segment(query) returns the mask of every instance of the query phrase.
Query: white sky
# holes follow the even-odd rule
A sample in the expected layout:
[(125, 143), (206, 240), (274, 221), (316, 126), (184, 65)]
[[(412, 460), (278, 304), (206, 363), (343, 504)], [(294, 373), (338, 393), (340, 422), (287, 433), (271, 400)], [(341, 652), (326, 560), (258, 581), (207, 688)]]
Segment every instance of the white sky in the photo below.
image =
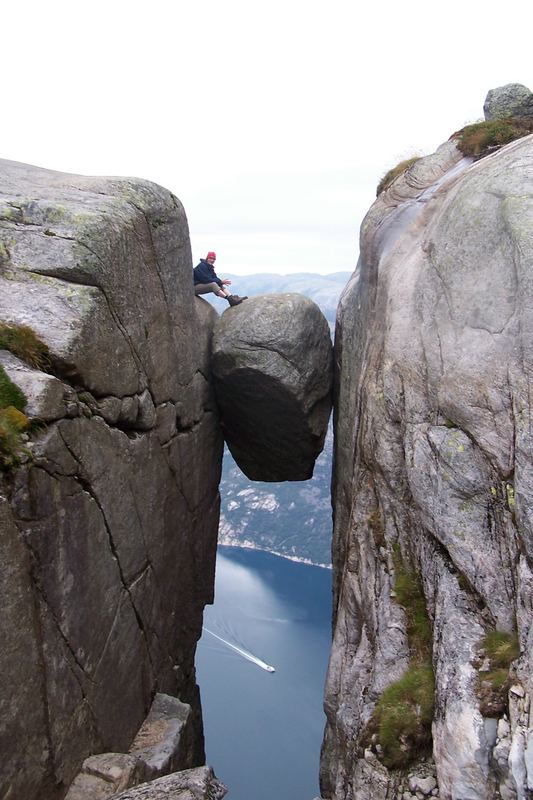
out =
[(325, 273), (355, 268), (359, 225), (373, 199), (379, 177), (403, 158), (432, 151), (465, 123), (480, 120), (487, 89), (516, 81), (533, 88), (533, 62), (531, 58), (532, 2), (512, 0), (497, 6), (477, 0), (448, 0), (437, 5), (424, 0), (345, 2), (341, 0), (268, 0), (260, 3), (253, 0), (143, 0), (27, 0), (1, 4), (1, 157), (69, 172), (137, 176), (153, 180), (172, 190), (186, 205), (195, 264), (210, 249), (217, 250), (217, 273), (291, 272), (302, 271)]

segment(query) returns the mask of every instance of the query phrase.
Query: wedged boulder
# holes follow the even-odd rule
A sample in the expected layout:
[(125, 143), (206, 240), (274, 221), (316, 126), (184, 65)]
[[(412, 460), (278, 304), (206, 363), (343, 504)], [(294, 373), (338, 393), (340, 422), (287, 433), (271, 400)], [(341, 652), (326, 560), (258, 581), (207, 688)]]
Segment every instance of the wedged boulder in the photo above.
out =
[(261, 481), (305, 480), (312, 476), (315, 461), (322, 449), (331, 407), (332, 350), (328, 323), (316, 304), (304, 296), (296, 294), (271, 294), (249, 299), (224, 313), (215, 326), (212, 361), (216, 392), (226, 441), (236, 462), (249, 479)]

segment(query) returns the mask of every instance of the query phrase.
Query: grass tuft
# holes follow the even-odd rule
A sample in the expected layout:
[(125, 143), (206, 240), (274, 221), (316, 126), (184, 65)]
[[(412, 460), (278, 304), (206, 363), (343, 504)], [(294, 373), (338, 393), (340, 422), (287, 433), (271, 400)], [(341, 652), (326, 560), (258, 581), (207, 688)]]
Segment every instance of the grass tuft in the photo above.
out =
[(390, 769), (404, 767), (431, 749), (432, 738), (431, 729), (434, 707), (434, 676), (431, 664), (412, 665), (400, 679), (385, 689), (378, 702), (374, 714), (380, 744), (383, 752), (381, 758), (382, 762)]
[(24, 452), (22, 434), (29, 426), (29, 420), (22, 412), (11, 405), (6, 408), (0, 409), (0, 472), (7, 472), (17, 466), (20, 462), (21, 456)]
[(8, 425), (13, 430), (20, 433), (26, 430), (30, 424), (28, 417), (20, 410), (12, 406), (8, 406), (7, 408), (0, 410), (4, 423)]
[(393, 168), (386, 173), (381, 179), (377, 187), (376, 196), (388, 188), (398, 176), (404, 172), (421, 158), (419, 155), (400, 162)]
[(482, 680), (488, 682), (492, 690), (497, 691), (505, 688), (509, 680), (509, 670), (504, 668), (499, 668), (486, 673), (482, 673)]
[(4, 323), (0, 323), (0, 349), (4, 349), (9, 351), (32, 367), (46, 371), (50, 366), (50, 356), (48, 348), (37, 336), (33, 330), (28, 326), (24, 325), (12, 325)]
[(26, 398), (20, 389), (10, 380), (2, 366), (0, 364), (0, 471), (7, 472), (19, 463), (23, 448), (22, 434), (29, 426), (29, 420), (23, 412), (26, 402)]
[(465, 156), (481, 157), (495, 151), (510, 142), (533, 133), (533, 117), (508, 118), (485, 121), (468, 125), (461, 130), (453, 134), (451, 138), (457, 140), (457, 147)]
[(478, 671), (479, 680), (477, 692), (480, 703), (480, 711), (483, 716), (490, 717), (499, 717), (508, 710), (508, 690), (511, 682), (510, 669), (512, 662), (520, 656), (519, 644), (516, 634), (494, 630), (489, 632), (482, 638), (481, 645), (484, 655), (489, 663), (488, 671)]
[(483, 639), (482, 644), (484, 650), (491, 663), (491, 667), (502, 668), (508, 669), (513, 661), (518, 658), (520, 654), (518, 640), (516, 634), (494, 630), (487, 633)]
[(389, 769), (404, 768), (431, 750), (432, 740), (431, 726), (434, 712), (434, 676), (431, 657), (432, 647), (432, 631), (420, 580), (416, 572), (405, 565), (401, 557), (400, 548), (396, 545), (393, 550), (396, 579), (394, 588), (397, 602), (403, 607), (407, 618), (407, 632), (411, 654), (410, 666), (400, 679), (388, 686), (378, 700), (372, 716), (362, 737), (362, 741), (369, 744), (374, 734), (381, 748), (377, 749), (381, 762)]
[(407, 618), (407, 631), (409, 642), (414, 660), (424, 662), (431, 656), (432, 644), (432, 631), (420, 580), (416, 572), (406, 567), (397, 548), (393, 556), (396, 574), (395, 589), (397, 602), (404, 608)]

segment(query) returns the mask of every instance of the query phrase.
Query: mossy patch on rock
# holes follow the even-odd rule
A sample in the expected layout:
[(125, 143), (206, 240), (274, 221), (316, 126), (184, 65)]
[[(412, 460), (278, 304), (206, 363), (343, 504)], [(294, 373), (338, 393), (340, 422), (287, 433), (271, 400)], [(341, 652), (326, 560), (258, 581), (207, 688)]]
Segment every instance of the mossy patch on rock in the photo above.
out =
[(385, 689), (378, 702), (374, 714), (378, 740), (382, 750), (380, 759), (389, 769), (405, 767), (430, 750), (432, 742), (431, 726), (434, 707), (434, 676), (431, 663), (413, 664), (401, 678)]
[(424, 663), (430, 660), (432, 645), (432, 630), (426, 607), (424, 595), (418, 574), (413, 570), (406, 566), (402, 559), (398, 548), (394, 548), (394, 561), (396, 573), (395, 590), (397, 602), (404, 608), (407, 618), (407, 633), (413, 659), (417, 662)]
[(26, 402), (26, 398), (22, 392), (8, 377), (3, 368), (0, 365), (0, 471), (7, 472), (19, 463), (23, 447), (22, 433), (29, 427), (29, 420), (23, 412)]
[(4, 409), (8, 407), (13, 407), (21, 412), (24, 408), (26, 403), (26, 399), (22, 391), (10, 380), (2, 366), (0, 364), (0, 409)]
[(484, 658), (483, 663), (484, 669), (479, 671), (479, 683), (477, 692), (480, 702), (480, 712), (487, 717), (498, 717), (507, 711), (508, 701), (508, 692), (511, 681), (510, 668), (513, 661), (518, 658), (520, 653), (518, 641), (516, 634), (494, 630), (489, 632), (482, 638), (481, 647)]
[(467, 126), (453, 134), (450, 138), (455, 139), (459, 150), (465, 155), (477, 158), (490, 154), (510, 142), (533, 133), (533, 117), (510, 117), (502, 119), (496, 119), (475, 123)]
[(432, 643), (432, 630), (418, 573), (404, 563), (398, 545), (392, 550), (396, 576), (394, 588), (396, 600), (404, 609), (407, 619), (407, 632), (411, 654), (411, 665), (400, 678), (385, 689), (378, 701), (362, 738), (364, 745), (373, 744), (382, 763), (389, 769), (404, 768), (431, 750), (432, 742), (431, 726), (434, 712), (434, 676), (431, 657)]
[[(26, 405), (26, 398), (22, 391), (10, 379), (1, 365), (0, 368), (0, 471), (7, 472), (18, 464), (24, 451), (23, 440), (24, 431), (29, 427), (29, 420), (23, 412)], [(49, 351), (47, 347), (29, 326), (4, 323), (0, 323), (0, 349), (9, 351), (32, 367), (46, 371), (50, 365)]]

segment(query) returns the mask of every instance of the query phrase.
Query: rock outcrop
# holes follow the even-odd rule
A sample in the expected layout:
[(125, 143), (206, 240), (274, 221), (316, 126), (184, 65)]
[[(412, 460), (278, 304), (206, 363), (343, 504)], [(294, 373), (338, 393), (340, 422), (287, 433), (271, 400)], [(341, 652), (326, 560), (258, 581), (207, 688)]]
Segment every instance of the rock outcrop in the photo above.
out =
[(215, 312), (201, 300), (194, 301), (191, 276), (192, 264), (186, 218), (180, 203), (167, 191), (145, 181), (79, 177), (0, 160), (0, 322), (29, 325), (50, 350), (50, 375), (3, 351), (0, 355), (4, 370), (27, 396), (26, 412), (37, 424), (30, 438), (31, 459), (0, 481), (1, 614), (0, 685), (0, 795), (15, 798), (61, 798), (86, 756), (107, 751), (125, 751), (145, 717), (156, 690), (175, 696), (191, 707), (191, 741), (179, 769), (203, 764), (203, 739), (193, 659), (205, 602), (212, 602), (219, 501), (218, 486), (223, 442), (209, 376), (210, 340)]
[[(475, 163), (462, 157), (452, 141), (414, 165), (378, 197), (362, 224), (360, 262), (339, 303), (335, 353), (337, 369), (334, 496), (334, 637), (326, 691), (327, 726), (321, 768), (322, 796), (339, 800), (380, 800), (420, 796), (417, 781), (443, 800), (527, 799), (533, 789), (533, 731), (531, 713), (533, 650), (533, 506), (531, 400), (533, 365), (533, 137), (526, 137)], [(428, 752), (414, 746), (419, 729), (395, 737), (404, 769), (396, 770), (384, 744), (385, 728), (380, 728), (374, 711), (385, 689), (408, 675), (418, 657), (412, 646), (413, 622), (405, 595), (406, 575), (412, 580), (411, 593), (421, 592), (417, 623), (428, 628), (431, 653), (427, 671), (434, 670), (435, 700)], [(497, 636), (508, 658), (498, 660), (488, 644)], [(415, 716), (421, 712), (406, 698), (404, 707)]]
[(127, 753), (102, 753), (87, 758), (83, 763), (82, 768), (70, 787), (65, 800), (109, 800), (120, 792), (180, 771), (180, 765), (190, 763), (194, 760), (195, 732), (191, 722), (193, 718), (190, 706), (169, 695), (156, 694), (150, 712), (139, 730)]
[(312, 476), (315, 461), (323, 447), (331, 406), (332, 356), (328, 323), (315, 303), (301, 295), (293, 294), (259, 296), (225, 312), (215, 326), (212, 365), (218, 402), (226, 440), (235, 461), (250, 480), (266, 481), (305, 480)]
[(533, 94), (528, 88), (521, 84), (515, 83), (502, 86), (489, 91), (485, 100), (484, 107), (485, 120), (499, 119), (509, 117), (529, 117), (533, 116)]
[(146, 783), (115, 795), (114, 800), (221, 800), (227, 793), (226, 787), (215, 776), (210, 767), (202, 767), (176, 773), (149, 783)]

